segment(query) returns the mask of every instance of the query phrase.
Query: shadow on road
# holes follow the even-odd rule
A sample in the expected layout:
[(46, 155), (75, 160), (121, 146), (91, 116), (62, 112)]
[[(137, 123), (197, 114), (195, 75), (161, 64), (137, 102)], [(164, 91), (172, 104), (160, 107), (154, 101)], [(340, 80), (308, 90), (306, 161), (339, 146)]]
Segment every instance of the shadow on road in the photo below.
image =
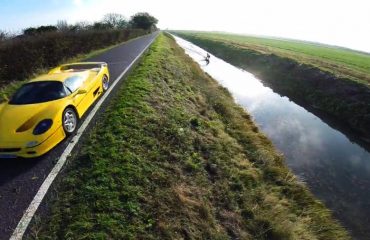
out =
[(23, 158), (9, 159), (1, 159), (0, 157), (0, 187), (4, 184), (8, 182), (19, 175), (31, 169), (40, 162), (41, 158), (39, 157), (40, 158), (27, 159)]

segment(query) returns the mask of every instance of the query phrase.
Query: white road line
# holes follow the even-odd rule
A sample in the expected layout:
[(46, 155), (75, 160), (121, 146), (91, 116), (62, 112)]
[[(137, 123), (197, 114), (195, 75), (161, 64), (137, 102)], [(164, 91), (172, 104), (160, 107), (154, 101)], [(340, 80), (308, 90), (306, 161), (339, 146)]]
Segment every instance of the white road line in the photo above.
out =
[(28, 208), (24, 214), (9, 240), (21, 240), (27, 228), (35, 213), (47, 192), (52, 183), (62, 168), (65, 163), (67, 158), (70, 154), (73, 149), (78, 142), (81, 136), (92, 119), (102, 104), (123, 76), (137, 61), (153, 42), (157, 36), (155, 36), (150, 42), (136, 58), (130, 64), (119, 76), (112, 84), (111, 86), (98, 102), (86, 118), (78, 130), (76, 135), (72, 139), (60, 157), (58, 161), (45, 180), (38, 191)]

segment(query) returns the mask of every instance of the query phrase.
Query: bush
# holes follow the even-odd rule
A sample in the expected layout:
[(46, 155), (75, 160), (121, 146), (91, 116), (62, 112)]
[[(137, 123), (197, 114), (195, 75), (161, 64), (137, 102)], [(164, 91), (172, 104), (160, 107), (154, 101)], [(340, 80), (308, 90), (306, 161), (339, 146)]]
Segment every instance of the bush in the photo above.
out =
[(122, 30), (95, 30), (75, 32), (51, 32), (29, 37), (24, 37), (3, 42), (0, 46), (0, 86), (16, 80), (23, 80), (30, 77), (38, 70), (46, 68), (50, 68), (59, 64), (66, 59), (82, 54), (136, 37), (144, 34), (145, 32), (139, 29), (126, 29)]

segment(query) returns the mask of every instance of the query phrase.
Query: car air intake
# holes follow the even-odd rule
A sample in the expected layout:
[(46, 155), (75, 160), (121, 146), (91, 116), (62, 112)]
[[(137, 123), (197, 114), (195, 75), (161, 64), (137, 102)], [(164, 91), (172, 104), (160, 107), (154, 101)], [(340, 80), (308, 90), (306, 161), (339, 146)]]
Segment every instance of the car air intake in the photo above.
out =
[(22, 149), (20, 148), (0, 148), (0, 153), (7, 153), (14, 152), (18, 152)]

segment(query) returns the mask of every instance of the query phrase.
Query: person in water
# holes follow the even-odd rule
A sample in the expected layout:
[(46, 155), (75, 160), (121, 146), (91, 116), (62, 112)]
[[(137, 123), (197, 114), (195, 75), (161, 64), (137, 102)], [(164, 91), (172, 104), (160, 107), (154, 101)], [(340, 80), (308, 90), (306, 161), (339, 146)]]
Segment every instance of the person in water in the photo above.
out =
[(208, 52), (205, 58), (206, 64), (207, 66), (210, 62), (210, 55)]

